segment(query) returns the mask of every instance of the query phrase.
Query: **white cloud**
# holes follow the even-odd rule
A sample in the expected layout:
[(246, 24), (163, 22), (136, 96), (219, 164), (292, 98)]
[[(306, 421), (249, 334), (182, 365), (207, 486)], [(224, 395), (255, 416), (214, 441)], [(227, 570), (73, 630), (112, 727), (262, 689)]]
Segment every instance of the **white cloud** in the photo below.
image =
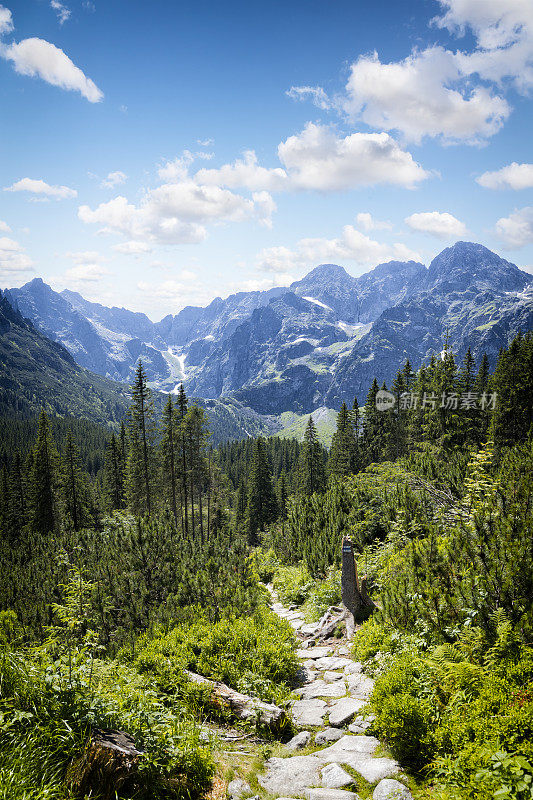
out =
[(314, 105), (323, 110), (328, 110), (332, 108), (334, 104), (331, 101), (323, 88), (319, 87), (303, 86), (293, 86), (288, 90), (286, 91), (286, 95), (295, 100), (302, 101), (309, 99), (313, 102)]
[(509, 249), (517, 249), (533, 242), (533, 207), (529, 206), (521, 209), (517, 209), (507, 217), (501, 218), (497, 221), (495, 228), (496, 233), (501, 240), (506, 244)]
[(243, 159), (238, 159), (232, 164), (226, 164), (217, 169), (200, 169), (193, 178), (200, 184), (225, 186), (230, 188), (245, 187), (251, 190), (281, 191), (289, 186), (288, 176), (284, 169), (280, 168), (269, 169), (258, 165), (256, 153), (252, 150), (248, 150), (244, 154)]
[[(50, 84), (67, 90), (78, 91), (90, 102), (95, 103), (103, 100), (103, 94), (93, 81), (84, 74), (61, 49), (43, 39), (33, 37), (6, 45), (0, 42), (0, 56), (6, 60), (12, 62), (16, 72), (23, 75), (40, 78)], [(13, 30), (11, 11), (0, 5), (0, 36)], [(67, 10), (62, 4), (56, 4)]]
[(445, 140), (475, 143), (496, 133), (509, 115), (510, 108), (504, 98), (494, 94), (484, 86), (462, 86), (464, 76), (455, 54), (440, 47), (432, 47), (412, 54), (400, 62), (382, 63), (376, 52), (371, 56), (362, 56), (352, 66), (346, 89), (345, 109), (352, 117), (359, 117), (370, 126), (382, 130), (399, 130), (408, 140), (419, 142), (426, 136), (441, 137)]
[(67, 269), (63, 277), (64, 282), (72, 286), (82, 285), (86, 283), (95, 283), (100, 281), (105, 276), (109, 274), (107, 269), (98, 264), (79, 264), (69, 269)]
[(464, 50), (432, 46), (414, 50), (401, 60), (384, 63), (377, 53), (362, 55), (352, 64), (344, 95), (330, 100), (321, 87), (292, 87), (287, 94), (296, 99), (310, 99), (321, 108), (336, 108), (380, 131), (399, 131), (406, 140), (419, 142), (426, 137), (439, 137), (446, 143), (461, 142), (477, 145), (497, 133), (512, 112), (505, 95), (510, 85), (526, 94), (533, 85), (533, 3), (529, 0), (439, 0), (443, 13), (431, 21), (436, 27), (445, 28), (454, 36), (472, 35), (473, 45)]
[(175, 313), (178, 309), (191, 304), (196, 305), (207, 304), (213, 299), (214, 293), (204, 288), (200, 285), (191, 286), (190, 281), (186, 279), (182, 280), (168, 279), (158, 284), (141, 280), (136, 286), (143, 296), (143, 303), (160, 312), (162, 303), (167, 308)]
[(262, 291), (281, 286), (289, 286), (295, 279), (290, 273), (277, 272), (276, 274), (271, 277), (267, 277), (258, 279), (251, 279), (243, 281), (238, 284), (234, 284), (233, 288), (237, 291)]
[(438, 26), (447, 28), (450, 32), (462, 35), (470, 28), (476, 40), (477, 48), (471, 54), (458, 52), (458, 61), (465, 74), (477, 73), (482, 79), (499, 82), (506, 78), (511, 80), (517, 89), (524, 91), (533, 86), (533, 5), (530, 0), (447, 0), (439, 0), (446, 13), (434, 21)]
[(3, 189), (4, 191), (21, 192), (26, 192), (48, 198), (53, 197), (57, 199), (77, 198), (77, 191), (66, 186), (60, 185), (51, 185), (40, 179), (24, 178)]
[(66, 6), (59, 0), (51, 0), (50, 5), (52, 9), (56, 12), (60, 25), (62, 25), (71, 17), (71, 13), (70, 9)]
[(197, 139), (197, 144), (202, 147), (208, 147), (213, 145), (214, 143), (214, 139), (210, 138), (208, 138), (203, 140), (201, 139)]
[(425, 212), (415, 213), (405, 218), (405, 222), (411, 230), (428, 234), (436, 237), (440, 239), (448, 239), (462, 237), (468, 232), (465, 224), (449, 213), (433, 211), (434, 212)]
[(113, 246), (113, 250), (122, 254), (129, 255), (139, 255), (153, 252), (152, 249), (147, 243), (140, 241), (130, 240)]
[(360, 265), (376, 264), (390, 260), (421, 260), (420, 255), (399, 242), (389, 245), (371, 239), (350, 225), (345, 225), (340, 237), (332, 239), (320, 238), (311, 238), (301, 239), (292, 250), (283, 246), (264, 249), (258, 256), (258, 268), (269, 272), (286, 273), (326, 262), (354, 262)]
[(158, 174), (161, 179), (166, 182), (174, 182), (184, 180), (189, 178), (189, 167), (196, 159), (209, 160), (213, 157), (213, 153), (206, 153), (202, 151), (193, 153), (189, 150), (184, 150), (181, 156), (170, 161), (166, 161), (163, 165), (158, 168)]
[(14, 28), (12, 20), (12, 14), (10, 10), (0, 5), (0, 36), (6, 33), (10, 33)]
[(393, 227), (391, 222), (385, 221), (381, 221), (374, 218), (372, 216), (369, 212), (359, 212), (356, 217), (357, 226), (366, 232), (370, 232), (372, 230), (392, 230)]
[(382, 183), (395, 184), (410, 188), (430, 176), (421, 166), (386, 133), (356, 133), (339, 138), (332, 129), (326, 126), (308, 123), (302, 132), (287, 139), (278, 146), (279, 158), (290, 175), (293, 188), (336, 191)]
[(476, 179), (477, 183), (486, 188), (493, 189), (507, 189), (520, 190), (528, 188), (533, 188), (533, 164), (512, 162), (511, 164), (507, 165), (496, 171), (488, 171), (484, 173)]
[(8, 233), (11, 232), (11, 229), (4, 221), (0, 220), (0, 232), (4, 232)]
[(185, 178), (179, 182), (166, 183), (147, 192), (139, 205), (130, 204), (125, 197), (119, 196), (93, 210), (87, 205), (79, 207), (78, 216), (84, 222), (90, 224), (96, 223), (104, 226), (104, 232), (118, 232), (134, 240), (172, 244), (201, 242), (207, 234), (204, 224), (230, 221), (237, 222), (256, 217), (263, 224), (270, 225), (275, 206), (271, 196), (266, 192), (256, 192), (250, 200), (218, 186), (201, 186), (190, 178)]
[(123, 184), (127, 180), (127, 175), (121, 171), (109, 172), (106, 178), (101, 181), (101, 186), (107, 188), (114, 188), (115, 186)]
[(33, 272), (33, 262), (29, 256), (24, 252), (24, 248), (17, 242), (7, 237), (0, 237), (0, 277), (7, 278), (14, 276), (20, 273)]
[(97, 251), (68, 251), (65, 255), (77, 264), (89, 264), (101, 262), (107, 260), (107, 258)]

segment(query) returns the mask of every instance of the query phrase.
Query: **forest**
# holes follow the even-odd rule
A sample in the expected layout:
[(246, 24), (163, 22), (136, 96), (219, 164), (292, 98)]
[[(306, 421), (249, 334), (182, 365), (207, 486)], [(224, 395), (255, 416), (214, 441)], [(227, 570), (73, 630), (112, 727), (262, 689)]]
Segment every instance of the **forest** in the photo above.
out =
[[(136, 783), (120, 788), (119, 797), (195, 798), (207, 795), (222, 768), (205, 724), (227, 724), (228, 718), (188, 676), (188, 669), (268, 702), (288, 708), (297, 668), (294, 630), (270, 611), (265, 583), (272, 581), (284, 603), (302, 607), (311, 622), (340, 601), (340, 561), (342, 537), (350, 535), (377, 609), (354, 633), (353, 654), (377, 680), (371, 701), (374, 731), (412, 777), (415, 798), (524, 800), (533, 794), (533, 335), (517, 335), (490, 373), (486, 356), (477, 365), (469, 350), (460, 364), (447, 348), (415, 372), (406, 361), (389, 388), (375, 376), (364, 405), (341, 405), (330, 451), (320, 443), (311, 415), (302, 440), (260, 437), (211, 446), (206, 411), (189, 401), (183, 389), (168, 396), (161, 414), (139, 362), (126, 418), (113, 429), (70, 417), (1, 418), (0, 465), (0, 800), (59, 800), (81, 796), (74, 769), (92, 729), (115, 729), (131, 735), (143, 753)], [(386, 411), (379, 407), (383, 396), (393, 404)]]

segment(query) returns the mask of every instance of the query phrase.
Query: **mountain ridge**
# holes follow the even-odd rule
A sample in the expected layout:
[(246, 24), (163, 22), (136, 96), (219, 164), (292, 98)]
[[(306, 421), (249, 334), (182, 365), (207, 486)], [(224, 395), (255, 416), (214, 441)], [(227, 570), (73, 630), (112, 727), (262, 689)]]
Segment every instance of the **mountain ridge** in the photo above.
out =
[(138, 359), (142, 358), (153, 387), (170, 392), (182, 381), (187, 391), (207, 399), (233, 397), (259, 414), (304, 413), (323, 405), (336, 406), (342, 401), (362, 400), (375, 374), (389, 382), (399, 363), (408, 357), (415, 368), (442, 348), (445, 331), (459, 359), (470, 346), (478, 359), (485, 350), (492, 361), (518, 330), (533, 327), (532, 276), (480, 244), (460, 241), (440, 252), (427, 267), (416, 261), (382, 263), (359, 277), (353, 277), (339, 264), (318, 264), (298, 282), (264, 291), (240, 292), (214, 300), (205, 308), (189, 306), (154, 323), (144, 314), (90, 302), (67, 289), (58, 294), (38, 279), (8, 293), (23, 313), (47, 335), (66, 346), (78, 363), (114, 379), (130, 382)]

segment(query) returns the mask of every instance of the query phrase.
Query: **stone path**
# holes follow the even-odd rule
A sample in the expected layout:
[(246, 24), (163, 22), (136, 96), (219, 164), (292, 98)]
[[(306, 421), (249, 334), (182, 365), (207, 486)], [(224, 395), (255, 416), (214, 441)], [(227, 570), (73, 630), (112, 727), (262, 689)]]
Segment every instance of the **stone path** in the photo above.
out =
[[(284, 608), (273, 593), (272, 609), (281, 617), (288, 620), (303, 639), (301, 648), (297, 652), (301, 665), (302, 686), (294, 693), (300, 698), (292, 704), (292, 719), (300, 731), (286, 746), (288, 757), (268, 759), (264, 773), (258, 777), (258, 782), (265, 791), (281, 800), (304, 798), (308, 800), (361, 800), (355, 792), (346, 790), (346, 786), (357, 786), (357, 777), (353, 778), (353, 772), (375, 786), (372, 796), (374, 800), (412, 800), (412, 795), (401, 780), (402, 776), (398, 763), (393, 759), (374, 755), (381, 742), (367, 733), (374, 718), (363, 710), (372, 692), (374, 681), (363, 672), (362, 665), (350, 658), (350, 650), (341, 643), (328, 646), (313, 646), (312, 636), (317, 626), (306, 625), (301, 612)], [(320, 748), (308, 755), (290, 755), (296, 751), (311, 746)]]

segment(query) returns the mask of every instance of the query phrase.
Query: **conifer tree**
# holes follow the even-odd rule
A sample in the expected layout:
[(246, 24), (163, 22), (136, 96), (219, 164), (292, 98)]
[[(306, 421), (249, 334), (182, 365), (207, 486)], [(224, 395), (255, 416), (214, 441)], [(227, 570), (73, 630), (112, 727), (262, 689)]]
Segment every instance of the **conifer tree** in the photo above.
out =
[(303, 445), (300, 452), (299, 465), (298, 486), (300, 493), (309, 496), (316, 492), (324, 492), (326, 481), (323, 454), (322, 449), (314, 423), (311, 415), (307, 423), (304, 435)]
[(277, 504), (265, 448), (265, 440), (260, 436), (255, 443), (248, 487), (247, 510), (247, 527), (249, 544), (257, 544), (258, 538), (258, 532), (262, 530), (276, 519), (278, 511)]
[(361, 444), (363, 463), (366, 465), (379, 461), (380, 457), (382, 440), (383, 412), (378, 411), (376, 405), (376, 397), (379, 390), (379, 385), (376, 378), (374, 378), (366, 398), (362, 440)]
[(333, 435), (328, 464), (328, 470), (330, 475), (336, 478), (341, 478), (353, 473), (354, 469), (354, 459), (357, 446), (354, 429), (350, 413), (345, 403), (343, 402), (337, 418), (337, 425), (335, 433)]
[(62, 498), (64, 513), (67, 518), (71, 520), (74, 530), (79, 530), (85, 522), (88, 514), (87, 501), (87, 489), (79, 462), (79, 451), (73, 440), (71, 429), (67, 433), (66, 447), (63, 460)]
[(146, 375), (141, 361), (139, 361), (134, 382), (132, 388), (132, 404), (129, 409), (128, 428), (127, 487), (129, 505), (134, 513), (151, 515), (154, 505), (154, 496), (156, 469), (155, 458), (155, 430), (153, 416), (153, 405), (152, 394), (147, 384)]
[(235, 503), (234, 526), (234, 531), (237, 533), (241, 533), (245, 524), (246, 520), (247, 500), (246, 487), (243, 479), (242, 478), (237, 490)]
[(30, 507), (29, 520), (32, 530), (44, 534), (57, 530), (59, 524), (58, 495), (59, 481), (59, 457), (52, 441), (49, 422), (45, 412), (41, 411), (38, 422), (38, 430), (36, 442), (31, 455), (31, 465), (29, 477), (29, 503)]
[(10, 475), (10, 512), (9, 527), (12, 538), (19, 538), (27, 521), (27, 511), (26, 494), (21, 461), (19, 452), (17, 451), (14, 457)]
[(352, 467), (354, 474), (361, 470), (362, 465), (361, 440), (362, 429), (361, 414), (357, 398), (355, 396), (353, 403), (350, 418), (352, 423), (354, 435), (354, 451), (352, 461)]
[(163, 413), (161, 448), (163, 474), (163, 485), (167, 491), (169, 504), (176, 522), (178, 518), (178, 466), (177, 462), (178, 450), (178, 424), (175, 406), (171, 394), (169, 394)]
[(123, 466), (121, 440), (117, 441), (114, 433), (107, 444), (105, 460), (105, 489), (109, 507), (113, 510), (124, 508), (124, 470)]
[(188, 459), (187, 455), (188, 451), (188, 438), (187, 433), (186, 418), (188, 407), (188, 400), (182, 383), (180, 385), (178, 395), (177, 404), (179, 424), (178, 449), (178, 459), (180, 463), (181, 482), (182, 514), (182, 524), (185, 534), (188, 534), (188, 481), (187, 477), (188, 467)]

